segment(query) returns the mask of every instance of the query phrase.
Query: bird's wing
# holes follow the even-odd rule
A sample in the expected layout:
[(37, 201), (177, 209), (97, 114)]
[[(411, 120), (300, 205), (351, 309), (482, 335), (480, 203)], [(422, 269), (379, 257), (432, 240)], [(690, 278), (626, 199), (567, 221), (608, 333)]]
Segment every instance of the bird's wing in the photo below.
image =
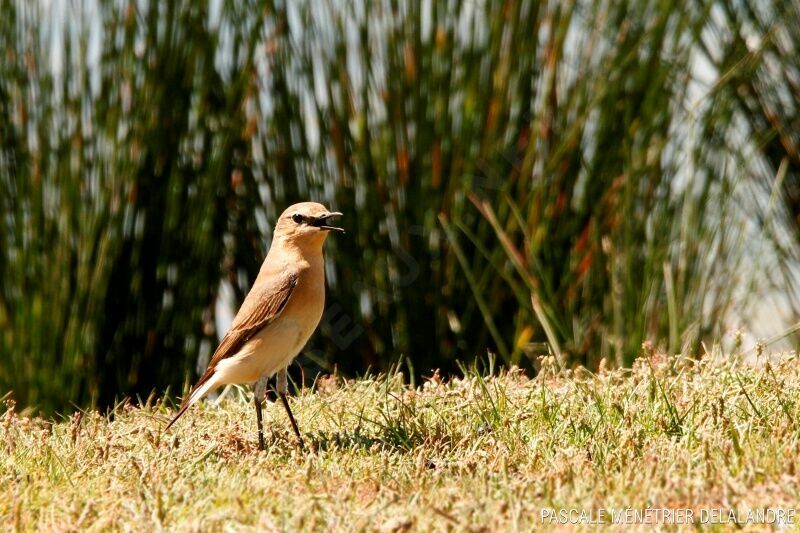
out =
[(166, 428), (171, 427), (199, 397), (194, 395), (213, 376), (218, 363), (228, 357), (235, 355), (244, 344), (253, 336), (279, 316), (286, 306), (297, 284), (299, 275), (295, 272), (282, 272), (272, 275), (267, 271), (263, 281), (260, 281), (262, 274), (257, 278), (256, 283), (246, 297), (229, 330), (216, 350), (206, 371), (187, 396), (183, 398), (179, 411)]
[(279, 316), (288, 302), (298, 281), (298, 273), (285, 272), (268, 278), (262, 282), (257, 282), (248, 294), (237, 314), (229, 330), (220, 343), (211, 359), (208, 368), (195, 387), (199, 386), (213, 374), (214, 369), (219, 362), (237, 353), (242, 346), (253, 336)]

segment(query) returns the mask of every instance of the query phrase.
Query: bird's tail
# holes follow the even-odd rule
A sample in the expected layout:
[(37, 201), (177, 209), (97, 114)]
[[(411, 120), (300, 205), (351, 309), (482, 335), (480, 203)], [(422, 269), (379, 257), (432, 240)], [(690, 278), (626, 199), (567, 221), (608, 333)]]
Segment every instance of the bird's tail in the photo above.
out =
[(205, 380), (201, 380), (183, 400), (180, 408), (178, 412), (165, 428), (165, 431), (169, 430), (176, 421), (193, 405), (208, 394), (210, 392), (218, 385), (216, 376), (212, 376)]

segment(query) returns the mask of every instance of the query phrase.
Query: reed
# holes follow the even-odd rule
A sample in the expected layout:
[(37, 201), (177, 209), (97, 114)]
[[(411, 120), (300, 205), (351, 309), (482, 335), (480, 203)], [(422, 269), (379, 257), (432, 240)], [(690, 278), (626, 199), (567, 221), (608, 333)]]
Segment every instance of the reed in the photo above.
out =
[[(182, 387), (216, 343), (215, 307), (222, 287), (230, 288), (236, 306), (256, 276), (276, 215), (289, 203), (310, 197), (343, 212), (348, 237), (329, 244), (329, 311), (304, 363), (310, 372), (335, 366), (350, 375), (367, 367), (385, 369), (402, 354), (419, 376), (493, 350), (505, 362), (535, 367), (537, 355), (556, 350), (565, 364), (597, 365), (602, 358), (628, 366), (647, 339), (690, 354), (701, 341), (719, 336), (733, 309), (746, 314), (746, 294), (735, 291), (743, 263), (743, 212), (735, 191), (747, 177), (733, 161), (725, 136), (739, 119), (711, 97), (700, 110), (686, 109), (694, 79), (693, 61), (714, 23), (711, 3), (574, 1), (289, 1), (51, 2), (1, 1), (0, 39), (0, 390), (13, 389), (18, 402), (49, 412), (75, 405), (111, 405), (116, 397)], [(735, 76), (725, 76), (738, 57), (735, 50), (718, 67), (721, 96)], [(737, 80), (770, 77), (767, 67), (735, 70)], [(781, 265), (790, 270), (797, 257), (785, 253)]]

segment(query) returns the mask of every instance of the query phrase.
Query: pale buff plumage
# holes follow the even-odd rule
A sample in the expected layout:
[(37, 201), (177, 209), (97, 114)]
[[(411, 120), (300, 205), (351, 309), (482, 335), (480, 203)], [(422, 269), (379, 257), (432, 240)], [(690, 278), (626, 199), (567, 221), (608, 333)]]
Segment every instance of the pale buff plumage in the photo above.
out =
[[(259, 429), (261, 425), (260, 404), (266, 378), (276, 373), (283, 372), (278, 381), (279, 392), (299, 438), (299, 433), (285, 398), (285, 369), (300, 352), (316, 328), (323, 314), (325, 289), (324, 274), (323, 244), (330, 230), (342, 230), (328, 225), (327, 220), (340, 213), (332, 213), (319, 203), (305, 202), (287, 208), (277, 222), (271, 247), (252, 288), (246, 297), (228, 332), (213, 355), (206, 371), (184, 400), (181, 408), (167, 429), (192, 405), (220, 386), (232, 383), (252, 383), (258, 381), (256, 400)], [(260, 446), (264, 442), (259, 432)]]

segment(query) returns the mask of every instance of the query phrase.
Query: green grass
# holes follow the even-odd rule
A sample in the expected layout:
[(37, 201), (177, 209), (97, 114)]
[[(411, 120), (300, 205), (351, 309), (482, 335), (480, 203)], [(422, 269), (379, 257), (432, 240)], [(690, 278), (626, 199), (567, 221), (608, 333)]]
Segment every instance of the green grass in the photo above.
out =
[(770, 363), (751, 367), (719, 353), (699, 361), (655, 355), (638, 360), (629, 371), (558, 371), (549, 359), (534, 380), (515, 370), (485, 377), (473, 369), (446, 383), (434, 377), (415, 389), (404, 385), (401, 374), (345, 382), (330, 377), (292, 400), (296, 415), (311, 451), (302, 454), (296, 447), (282, 407), (273, 403), (266, 408), (268, 450), (257, 452), (252, 406), (233, 393), (217, 407), (208, 402), (191, 411), (171, 433), (161, 433), (172, 410), (153, 400), (140, 407), (122, 404), (108, 417), (91, 411), (57, 422), (21, 416), (8, 401), (0, 422), (0, 527), (25, 530), (61, 528), (97, 530), (174, 528), (185, 530), (330, 528), (353, 530), (452, 529), (479, 528), (528, 529), (539, 524), (541, 508), (685, 508), (689, 509), (787, 507), (800, 500), (797, 469), (800, 367), (795, 353), (777, 357)]

